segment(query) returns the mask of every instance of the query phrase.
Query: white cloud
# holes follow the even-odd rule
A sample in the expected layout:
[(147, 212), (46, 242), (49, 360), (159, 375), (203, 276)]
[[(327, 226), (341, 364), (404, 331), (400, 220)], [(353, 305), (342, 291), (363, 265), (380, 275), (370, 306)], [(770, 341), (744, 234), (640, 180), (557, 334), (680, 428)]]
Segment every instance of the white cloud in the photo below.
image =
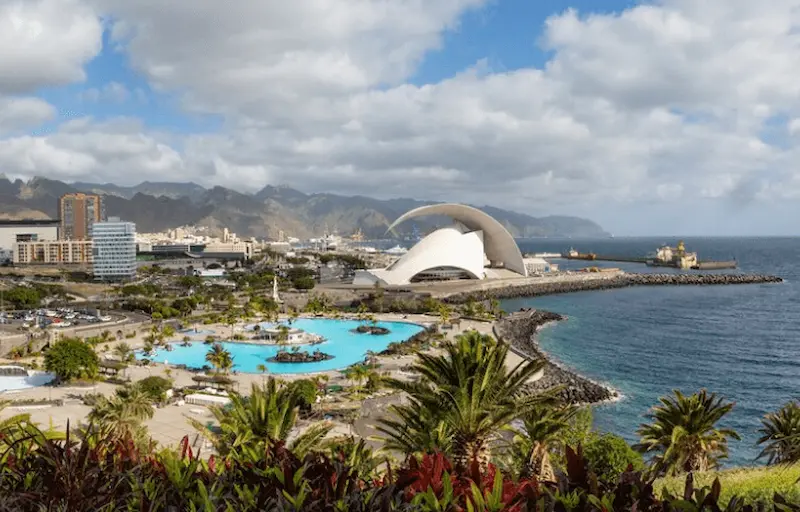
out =
[(108, 181), (124, 183), (146, 181), (163, 181), (172, 174), (183, 175), (183, 158), (168, 145), (163, 143), (157, 135), (145, 135), (140, 121), (129, 119), (117, 119), (106, 122), (96, 122), (89, 118), (79, 118), (63, 124), (56, 133), (40, 137), (22, 136), (0, 140), (0, 161), (8, 174), (26, 176), (41, 175), (53, 178), (86, 181)]
[[(556, 211), (623, 216), (646, 204), (709, 204), (707, 200), (745, 202), (797, 197), (800, 184), (794, 167), (800, 153), (794, 145), (763, 140), (765, 126), (789, 118), (782, 132), (796, 134), (800, 112), (800, 29), (800, 0), (768, 0), (767, 5), (745, 0), (707, 1), (669, 0), (633, 7), (620, 14), (584, 15), (571, 10), (549, 18), (540, 42), (554, 55), (544, 68), (497, 72), (482, 62), (446, 81), (422, 86), (406, 84), (427, 52), (440, 46), (444, 31), (456, 29), (464, 11), (484, 5), (484, 0), (307, 0), (296, 2), (196, 1), (184, 2), (93, 0), (98, 12), (113, 19), (113, 39), (154, 89), (176, 94), (190, 111), (223, 115), (225, 128), (218, 134), (190, 135), (176, 142), (162, 134), (140, 134), (137, 126), (107, 128), (85, 120), (47, 137), (10, 139), (0, 144), (0, 165), (10, 158), (27, 172), (129, 182), (164, 173), (154, 179), (187, 180), (251, 189), (269, 183), (288, 183), (304, 190), (486, 202), (532, 212)], [(79, 69), (89, 52), (72, 52), (72, 69)], [(86, 12), (72, 0), (66, 4), (77, 13)], [(61, 74), (61, 81), (79, 79), (79, 74)]]
[[(83, 91), (80, 96), (84, 101), (93, 102), (105, 102), (122, 103), (128, 100), (131, 94), (129, 90), (123, 84), (113, 81), (106, 84), (101, 88), (89, 88)], [(140, 98), (143, 93), (137, 89), (137, 98)]]
[(42, 86), (60, 85), (85, 79), (83, 66), (101, 50), (102, 25), (95, 12), (79, 0), (1, 0), (0, 5), (0, 94), (15, 94), (32, 92)]
[(54, 118), (55, 114), (54, 108), (48, 103), (37, 98), (25, 97), (0, 97), (0, 136), (34, 128)]

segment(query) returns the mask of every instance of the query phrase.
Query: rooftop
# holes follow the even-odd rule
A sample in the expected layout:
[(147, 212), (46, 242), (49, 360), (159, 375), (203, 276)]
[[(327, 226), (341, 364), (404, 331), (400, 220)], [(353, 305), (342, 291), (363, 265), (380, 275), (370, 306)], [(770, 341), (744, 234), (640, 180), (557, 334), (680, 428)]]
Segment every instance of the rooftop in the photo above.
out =
[(0, 219), (0, 226), (58, 226), (60, 223), (60, 219), (26, 219), (20, 220)]

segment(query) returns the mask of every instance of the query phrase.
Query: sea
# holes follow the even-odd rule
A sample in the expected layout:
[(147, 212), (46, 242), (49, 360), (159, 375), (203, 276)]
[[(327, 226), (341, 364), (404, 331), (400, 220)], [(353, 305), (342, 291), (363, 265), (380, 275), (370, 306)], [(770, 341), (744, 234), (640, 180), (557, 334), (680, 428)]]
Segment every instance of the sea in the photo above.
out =
[[(761, 417), (800, 395), (800, 238), (684, 238), (687, 250), (698, 252), (701, 260), (737, 260), (737, 272), (773, 274), (785, 279), (781, 284), (713, 286), (649, 287), (583, 292), (536, 298), (520, 298), (501, 302), (507, 312), (529, 306), (565, 314), (568, 319), (539, 331), (540, 347), (551, 356), (580, 373), (617, 389), (623, 395), (619, 401), (594, 407), (595, 428), (620, 435), (630, 442), (637, 441), (636, 431), (653, 405), (676, 389), (689, 394), (705, 388), (735, 403), (733, 410), (720, 424), (735, 429), (743, 439), (731, 442), (727, 466), (757, 465), (760, 448), (756, 444)], [(605, 239), (528, 239), (518, 241), (523, 252), (563, 252), (573, 248), (581, 252), (620, 256), (644, 257), (665, 243), (674, 246), (678, 238), (613, 238)], [(591, 264), (636, 272), (681, 272), (637, 264), (596, 262)], [(564, 269), (588, 267), (587, 262), (551, 259)]]

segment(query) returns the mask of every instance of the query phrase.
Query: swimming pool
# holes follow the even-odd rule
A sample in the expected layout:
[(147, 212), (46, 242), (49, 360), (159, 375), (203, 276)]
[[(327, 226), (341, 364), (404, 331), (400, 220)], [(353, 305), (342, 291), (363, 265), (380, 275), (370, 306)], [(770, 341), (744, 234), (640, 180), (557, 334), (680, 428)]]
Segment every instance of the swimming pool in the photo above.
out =
[(0, 377), (0, 393), (12, 390), (19, 390), (42, 386), (51, 382), (54, 378), (54, 376), (50, 374), (42, 372), (35, 372), (27, 376), (4, 376)]
[[(292, 322), (292, 326), (324, 337), (327, 341), (314, 345), (294, 345), (305, 351), (312, 352), (317, 349), (332, 356), (330, 360), (308, 363), (283, 363), (267, 362), (268, 358), (275, 356), (281, 347), (243, 343), (222, 342), (223, 347), (233, 355), (234, 370), (245, 373), (259, 373), (257, 367), (263, 364), (272, 374), (309, 373), (341, 369), (364, 360), (367, 351), (381, 352), (392, 342), (403, 341), (422, 331), (423, 327), (419, 325), (405, 322), (378, 322), (378, 326), (384, 327), (390, 330), (390, 334), (382, 335), (359, 334), (350, 332), (363, 323), (357, 320), (305, 319), (300, 318)], [(210, 346), (200, 342), (194, 342), (187, 346), (172, 344), (173, 351), (160, 350), (148, 359), (162, 363), (166, 361), (170, 364), (180, 364), (198, 368), (209, 364), (204, 360)], [(135, 355), (140, 359), (145, 358), (140, 351)], [(275, 324), (261, 323), (261, 327), (267, 327)]]

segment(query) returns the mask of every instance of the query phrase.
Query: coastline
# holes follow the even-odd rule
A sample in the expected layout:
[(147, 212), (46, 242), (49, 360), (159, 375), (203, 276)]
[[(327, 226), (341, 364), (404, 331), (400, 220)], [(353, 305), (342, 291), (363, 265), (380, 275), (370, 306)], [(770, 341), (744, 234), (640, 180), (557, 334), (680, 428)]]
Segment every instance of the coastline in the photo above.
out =
[(657, 274), (621, 273), (608, 277), (594, 277), (598, 274), (581, 275), (576, 279), (550, 280), (542, 282), (526, 282), (519, 285), (509, 281), (502, 286), (458, 292), (441, 298), (445, 302), (455, 304), (463, 303), (472, 300), (504, 299), (524, 297), (532, 297), (586, 291), (616, 289), (637, 286), (699, 286), (783, 283), (783, 278), (777, 276), (761, 274)]
[(562, 387), (559, 396), (564, 402), (576, 405), (593, 404), (616, 401), (621, 398), (620, 394), (612, 387), (596, 382), (573, 371), (551, 358), (540, 349), (537, 337), (538, 331), (542, 328), (559, 321), (566, 320), (566, 316), (546, 311), (530, 309), (513, 313), (496, 323), (493, 330), (497, 338), (509, 344), (513, 351), (523, 357), (542, 360), (545, 364), (542, 377), (534, 382), (527, 384), (526, 389), (531, 392), (536, 393), (557, 387)]

